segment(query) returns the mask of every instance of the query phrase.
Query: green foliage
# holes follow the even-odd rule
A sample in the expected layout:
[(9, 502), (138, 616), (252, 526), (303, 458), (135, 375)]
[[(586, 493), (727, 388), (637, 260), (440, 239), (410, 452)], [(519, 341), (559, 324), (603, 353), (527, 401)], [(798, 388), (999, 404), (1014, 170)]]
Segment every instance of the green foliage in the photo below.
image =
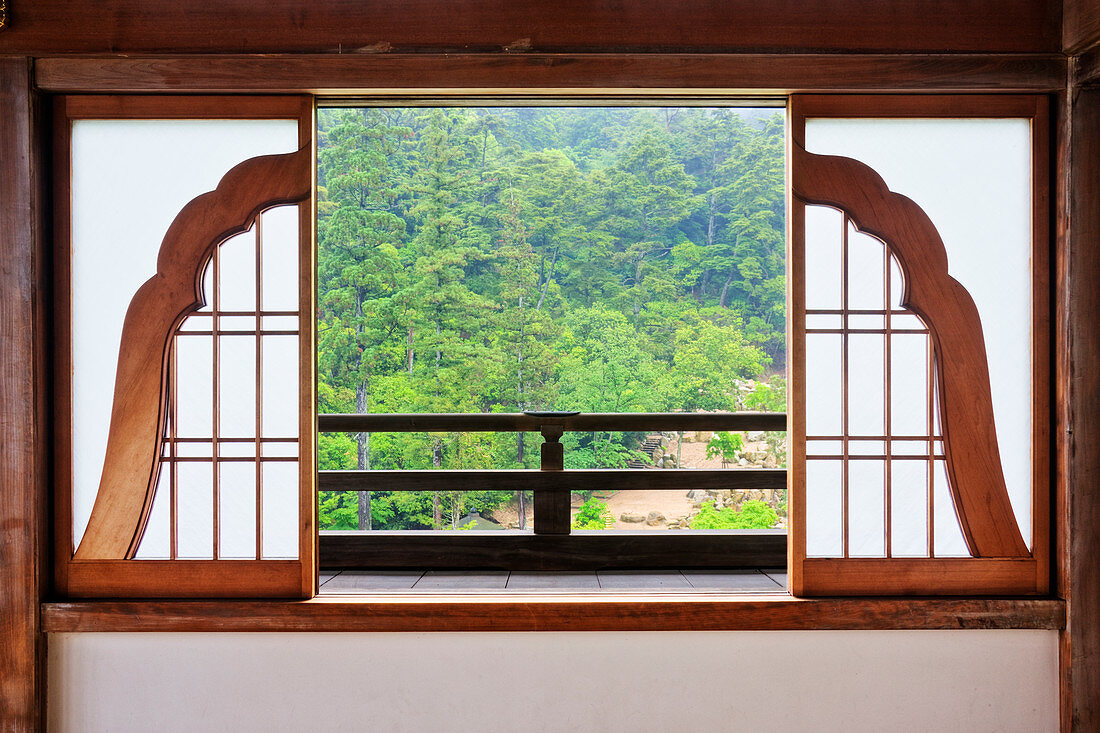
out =
[(786, 379), (780, 376), (774, 376), (767, 382), (757, 382), (752, 392), (747, 395), (744, 400), (745, 409), (752, 411), (775, 412), (784, 412), (786, 408)]
[(723, 466), (737, 461), (737, 455), (744, 447), (742, 434), (719, 431), (714, 433), (706, 447), (706, 458), (711, 459), (717, 456), (721, 456)]
[(755, 500), (747, 500), (742, 503), (740, 511), (728, 506), (716, 511), (714, 501), (708, 501), (704, 502), (699, 513), (692, 517), (689, 525), (691, 529), (738, 529), (769, 528), (774, 527), (779, 520), (779, 516), (774, 509), (764, 502)]
[[(318, 111), (318, 403), (321, 412), (506, 412), (547, 409), (599, 412), (756, 409), (781, 410), (785, 385), (775, 378), (741, 398), (736, 382), (784, 365), (783, 114), (743, 113), (731, 108), (539, 108), (343, 108)], [(408, 434), (319, 435), (319, 466), (324, 469), (533, 468), (539, 464), (537, 435)], [(371, 528), (414, 529), (453, 527), (466, 511), (490, 512), (515, 498), (515, 492), (371, 492)], [(610, 468), (649, 458), (639, 450), (644, 434), (565, 434), (567, 467)], [(358, 527), (357, 494), (322, 495), (321, 527)]]
[(602, 530), (611, 527), (615, 520), (606, 503), (594, 498), (590, 498), (582, 504), (573, 521), (572, 529), (587, 529)]

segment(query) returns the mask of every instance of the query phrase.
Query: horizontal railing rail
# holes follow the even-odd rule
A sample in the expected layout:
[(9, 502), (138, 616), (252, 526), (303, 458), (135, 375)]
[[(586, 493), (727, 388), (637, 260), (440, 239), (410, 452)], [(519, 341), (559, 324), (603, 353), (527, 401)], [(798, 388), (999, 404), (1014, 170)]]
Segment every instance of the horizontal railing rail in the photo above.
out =
[(520, 469), (442, 470), (339, 470), (318, 472), (318, 487), (325, 491), (359, 491), (374, 490), (397, 491), (441, 490), (456, 491), (511, 490), (530, 490), (554, 492), (601, 490), (680, 490), (703, 489), (786, 489), (786, 469), (742, 469), (728, 470), (672, 469), (659, 471), (640, 469), (576, 469), (558, 470)]
[(546, 426), (553, 426), (567, 432), (608, 431), (624, 432), (639, 431), (700, 431), (707, 430), (738, 431), (747, 430), (786, 431), (786, 414), (754, 412), (690, 413), (673, 412), (669, 413), (397, 413), (383, 414), (322, 414), (318, 416), (319, 432), (541, 432)]
[(325, 491), (468, 491), (499, 490), (534, 491), (534, 533), (539, 535), (570, 534), (570, 496), (572, 491), (751, 489), (776, 490), (786, 488), (785, 469), (742, 469), (728, 470), (564, 469), (564, 447), (559, 441), (564, 432), (617, 431), (782, 431), (786, 429), (785, 413), (736, 412), (706, 413), (603, 413), (528, 412), (522, 413), (424, 414), (325, 414), (317, 416), (319, 432), (540, 432), (545, 440), (541, 445), (541, 469), (456, 470), (347, 470), (318, 472), (318, 489)]

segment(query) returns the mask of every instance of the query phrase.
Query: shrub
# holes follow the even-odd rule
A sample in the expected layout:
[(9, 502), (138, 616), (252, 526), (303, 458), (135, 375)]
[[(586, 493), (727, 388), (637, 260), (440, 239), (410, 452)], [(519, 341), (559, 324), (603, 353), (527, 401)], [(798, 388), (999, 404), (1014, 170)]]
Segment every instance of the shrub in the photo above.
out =
[(591, 498), (584, 502), (573, 521), (572, 529), (588, 529), (601, 530), (606, 529), (614, 523), (614, 518), (606, 503), (593, 498)]
[(714, 501), (704, 502), (699, 513), (692, 518), (689, 525), (691, 529), (735, 529), (772, 528), (778, 521), (779, 517), (775, 510), (763, 501), (753, 500), (743, 501), (740, 511), (727, 507), (720, 510), (715, 509)]

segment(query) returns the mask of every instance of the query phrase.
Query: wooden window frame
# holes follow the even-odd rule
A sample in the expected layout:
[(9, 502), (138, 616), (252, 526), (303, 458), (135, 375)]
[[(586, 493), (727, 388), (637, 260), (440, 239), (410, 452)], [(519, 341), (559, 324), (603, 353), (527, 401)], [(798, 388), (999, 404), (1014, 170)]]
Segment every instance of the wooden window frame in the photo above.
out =
[[(42, 93), (291, 93), (304, 91), (320, 95), (379, 94), (399, 96), (433, 83), (432, 93), (456, 97), (493, 89), (504, 95), (527, 96), (549, 93), (601, 95), (628, 88), (635, 95), (789, 94), (799, 92), (909, 93), (913, 92), (1054, 93), (1065, 88), (1066, 61), (1058, 57), (995, 57), (960, 54), (933, 54), (917, 57), (889, 55), (629, 54), (499, 55), (495, 54), (340, 56), (111, 57), (107, 58), (45, 57), (27, 75)], [(429, 603), (407, 598), (353, 602), (321, 599), (263, 606), (242, 602), (54, 602), (43, 606), (43, 628), (50, 631), (250, 628), (272, 630), (375, 628), (379, 630), (478, 629), (498, 625), (529, 629), (570, 628), (570, 613), (594, 618), (585, 628), (628, 628), (623, 613), (641, 614), (653, 620), (646, 628), (958, 628), (970, 624), (984, 628), (1064, 628), (1066, 608), (1061, 599), (992, 601), (859, 599), (843, 602), (799, 599), (765, 600), (726, 596), (716, 600), (724, 615), (714, 624), (702, 624), (695, 602), (680, 595), (628, 599), (611, 614), (612, 597), (559, 599), (570, 611), (531, 599), (488, 599), (478, 605), (463, 597), (442, 597)], [(750, 619), (764, 607), (779, 614), (774, 623), (762, 625)], [(1065, 477), (1058, 478), (1059, 503), (1065, 500)], [(425, 614), (403, 614), (414, 602)], [(362, 616), (354, 609), (373, 610), (381, 616)], [(249, 621), (226, 622), (254, 612)], [(1065, 304), (1060, 302), (1059, 318), (1066, 320)], [(1062, 563), (1069, 561), (1063, 544)], [(1068, 165), (1060, 151), (1059, 165)]]
[[(807, 558), (806, 546), (805, 403), (805, 306), (802, 287), (791, 288), (789, 305), (792, 374), (791, 477), (792, 546), (789, 570), (793, 592), (799, 595), (971, 595), (979, 593), (1043, 595), (1049, 592), (1051, 572), (1051, 506), (1054, 494), (1051, 467), (1051, 400), (1050, 377), (1052, 361), (1049, 266), (1052, 236), (1050, 225), (1049, 100), (1042, 96), (917, 96), (793, 95), (791, 107), (791, 154), (809, 168), (811, 155), (804, 153), (806, 118), (881, 119), (1020, 118), (1030, 120), (1031, 136), (1031, 314), (1031, 524), (1032, 550), (1029, 556), (1009, 557), (1007, 552), (968, 558)], [(792, 191), (788, 267), (793, 282), (804, 282), (804, 211), (809, 202), (800, 191)], [(969, 430), (957, 432), (965, 439), (984, 440), (995, 433), (988, 393), (984, 404), (989, 414), (976, 413), (950, 424), (966, 424)], [(984, 348), (967, 365), (980, 365), (972, 384), (988, 384)], [(965, 471), (980, 484), (984, 475), (963, 462), (954, 468), (961, 481)], [(946, 424), (943, 429), (950, 467), (952, 435)], [(945, 376), (940, 391), (951, 397), (953, 385)], [(884, 201), (902, 201), (891, 192), (881, 191)], [(798, 167), (794, 167), (794, 188), (798, 189)], [(925, 282), (937, 276), (928, 271)], [(994, 521), (986, 525), (995, 532)], [(1009, 547), (1007, 540), (996, 547)], [(994, 504), (983, 500), (980, 507)]]
[[(54, 587), (59, 594), (69, 597), (311, 597), (316, 591), (316, 507), (313, 470), (315, 449), (314, 379), (300, 379), (299, 412), (299, 537), (297, 560), (253, 560), (129, 559), (136, 548), (137, 535), (126, 553), (98, 553), (93, 557), (80, 557), (72, 541), (72, 414), (71, 195), (71, 122), (81, 119), (282, 119), (297, 120), (299, 153), (313, 166), (313, 98), (295, 96), (267, 97), (80, 96), (62, 95), (53, 100), (54, 271), (53, 275), (54, 371)], [(315, 253), (311, 247), (302, 253), (298, 296), (304, 313), (312, 312)], [(313, 371), (315, 343), (311, 319), (300, 317), (299, 374), (310, 375)], [(299, 204), (299, 239), (312, 243), (314, 205), (311, 195)], [(145, 425), (116, 423), (113, 413), (107, 468), (113, 443), (120, 433), (146, 432)], [(154, 372), (147, 370), (160, 401), (164, 401), (167, 362)], [(254, 158), (233, 169), (245, 177), (271, 175), (270, 169), (244, 171), (244, 165), (265, 162)], [(141, 388), (115, 386), (115, 402), (125, 393), (129, 405)], [(171, 334), (141, 333), (142, 343), (161, 344)], [(196, 278), (197, 272), (159, 273), (184, 282)], [(185, 302), (166, 304), (162, 297), (148, 301), (149, 305), (183, 307)], [(184, 207), (164, 241), (168, 241), (187, 213)], [(226, 237), (221, 231), (210, 232), (218, 246)], [(205, 196), (225, 196), (221, 190), (194, 198), (192, 205)], [(195, 222), (208, 227), (205, 213)], [(174, 266), (191, 264), (168, 259)], [(241, 222), (229, 222), (237, 230)]]

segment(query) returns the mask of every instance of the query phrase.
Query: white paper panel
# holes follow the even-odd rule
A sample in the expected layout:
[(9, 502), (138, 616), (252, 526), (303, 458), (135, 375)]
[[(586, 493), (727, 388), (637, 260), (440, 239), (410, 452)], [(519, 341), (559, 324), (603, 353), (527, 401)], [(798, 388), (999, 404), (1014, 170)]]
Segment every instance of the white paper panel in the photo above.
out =
[(176, 402), (177, 422), (176, 431), (178, 437), (207, 438), (212, 437), (212, 423), (214, 406), (212, 388), (213, 372), (212, 363), (212, 340), (210, 336), (196, 335), (175, 338), (176, 362)]
[(806, 435), (839, 435), (841, 431), (841, 335), (806, 334)]
[(1030, 170), (1030, 127), (1027, 119), (809, 119), (806, 124), (806, 145), (810, 152), (852, 157), (871, 166), (892, 190), (908, 196), (924, 209), (939, 231), (947, 250), (950, 274), (966, 288), (976, 302), (983, 325), (990, 369), (999, 447), (1010, 496), (1023, 535), (1030, 547), (1031, 365)]
[(884, 336), (880, 334), (853, 334), (848, 337), (849, 350), (848, 367), (848, 412), (849, 420), (848, 431), (850, 435), (884, 435), (884, 399), (885, 385), (884, 362)]
[(891, 368), (891, 431), (893, 435), (906, 436), (920, 436), (928, 434), (928, 371), (927, 360), (928, 338), (925, 334), (891, 334)]
[(936, 460), (934, 470), (934, 555), (938, 557), (966, 557), (970, 555), (960, 528), (950, 495), (946, 474), (945, 461)]
[(927, 517), (928, 465), (927, 461), (909, 460), (891, 461), (891, 555), (897, 557), (916, 557), (927, 556)]
[(885, 557), (885, 495), (884, 462), (875, 460), (857, 460), (849, 462), (849, 502), (849, 555), (855, 557)]
[(297, 464), (288, 462), (273, 462), (263, 464), (263, 526), (262, 551), (264, 559), (296, 559), (298, 555), (298, 526), (299, 492)]
[(252, 336), (223, 336), (219, 336), (219, 432), (222, 437), (256, 437), (256, 338)]
[(72, 204), (73, 502), (74, 543), (80, 541), (97, 492), (105, 451), (123, 317), (135, 292), (156, 270), (156, 257), (162, 237), (179, 210), (194, 197), (215, 188), (222, 176), (237, 163), (257, 155), (291, 152), (298, 148), (296, 120), (77, 120), (72, 126)]
[(135, 555), (136, 559), (167, 559), (170, 555), (170, 507), (171, 499), (169, 487), (169, 479), (170, 467), (166, 463), (159, 471), (153, 505), (149, 517), (141, 542)]
[(178, 557), (182, 558), (195, 559), (211, 559), (213, 555), (213, 518), (212, 463), (185, 462), (178, 465), (177, 472), (178, 519), (177, 536)]
[(806, 309), (839, 309), (841, 305), (841, 249), (842, 215), (838, 210), (820, 206), (806, 206), (805, 214)]
[(256, 464), (246, 462), (223, 462), (220, 466), (219, 500), (220, 504), (219, 526), (220, 532), (219, 557), (227, 559), (256, 559)]
[[(218, 249), (219, 311), (255, 311), (257, 306), (256, 293), (256, 261), (255, 226), (250, 230), (237, 235), (224, 242)], [(251, 322), (246, 328), (254, 328), (255, 322), (254, 317)]]
[(264, 336), (262, 340), (263, 355), (262, 366), (263, 413), (262, 418), (263, 437), (298, 438), (298, 405), (299, 383), (298, 366), (299, 360), (298, 349), (299, 339), (295, 336)]
[(262, 213), (263, 238), (262, 297), (262, 308), (266, 311), (298, 311), (298, 249), (299, 227), (298, 208), (294, 206), (280, 206)]
[(807, 557), (822, 557), (839, 556), (842, 552), (841, 462), (836, 460), (808, 460), (806, 464), (807, 478), (806, 503), (806, 537)]
[(840, 315), (812, 314), (806, 315), (806, 329), (840, 329), (842, 326), (842, 321)]
[(853, 225), (849, 224), (848, 233), (848, 309), (884, 310), (885, 306), (885, 248), (880, 241), (857, 231)]

